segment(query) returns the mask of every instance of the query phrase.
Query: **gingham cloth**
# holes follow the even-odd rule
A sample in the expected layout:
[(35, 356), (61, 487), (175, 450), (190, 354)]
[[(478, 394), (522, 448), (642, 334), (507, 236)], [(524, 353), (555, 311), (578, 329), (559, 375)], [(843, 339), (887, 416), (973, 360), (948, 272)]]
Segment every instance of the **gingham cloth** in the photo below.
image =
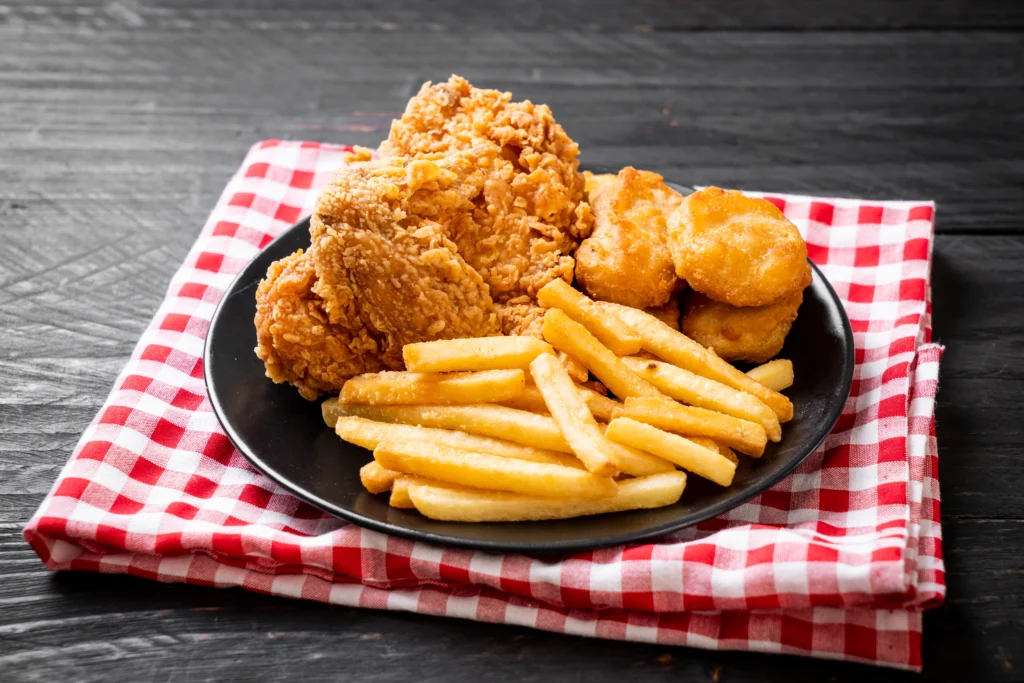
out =
[(886, 202), (771, 195), (806, 237), (810, 253), (844, 302), (855, 332), (857, 364), (852, 392), (837, 426), (820, 449), (781, 484), (732, 512), (656, 542), (589, 552), (556, 560), (443, 548), (392, 537), (345, 523), (298, 500), (252, 469), (228, 440), (211, 410), (203, 382), (202, 350), (211, 314), (232, 278), (259, 250), (313, 208), (318, 189), (327, 183), (348, 147), (270, 140), (254, 146), (229, 184), (108, 398), (24, 534), (48, 568), (131, 574), (161, 581), (225, 586), (346, 605), (500, 622), (580, 635), (707, 648), (791, 653), (919, 669), (922, 611), (944, 597), (934, 412), (941, 347), (930, 343), (929, 282), (934, 205), (926, 202)]

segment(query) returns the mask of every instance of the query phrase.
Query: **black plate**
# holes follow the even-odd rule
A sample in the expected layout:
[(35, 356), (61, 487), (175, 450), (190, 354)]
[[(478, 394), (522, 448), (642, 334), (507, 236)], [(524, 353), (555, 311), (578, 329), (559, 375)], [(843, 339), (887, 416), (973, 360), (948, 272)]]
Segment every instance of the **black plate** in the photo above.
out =
[(851, 387), (854, 365), (854, 344), (849, 320), (833, 289), (815, 266), (813, 283), (805, 292), (803, 305), (780, 356), (793, 360), (796, 382), (786, 393), (794, 403), (795, 418), (784, 426), (782, 442), (770, 444), (760, 460), (742, 456), (732, 487), (723, 488), (691, 475), (682, 499), (675, 505), (653, 510), (627, 512), (557, 521), (510, 523), (457, 523), (428, 520), (414, 511), (389, 507), (387, 497), (368, 494), (360, 484), (358, 468), (372, 458), (370, 451), (342, 442), (322, 421), (319, 403), (305, 401), (292, 386), (275, 384), (266, 378), (262, 362), (255, 355), (255, 290), (271, 262), (309, 245), (308, 219), (290, 229), (258, 254), (231, 284), (213, 316), (204, 352), (205, 379), (213, 408), (230, 439), (254, 467), (302, 499), (330, 513), (378, 531), (432, 543), (496, 551), (535, 553), (576, 551), (636, 542), (677, 530), (728, 511), (779, 482), (816, 449), (837, 421)]

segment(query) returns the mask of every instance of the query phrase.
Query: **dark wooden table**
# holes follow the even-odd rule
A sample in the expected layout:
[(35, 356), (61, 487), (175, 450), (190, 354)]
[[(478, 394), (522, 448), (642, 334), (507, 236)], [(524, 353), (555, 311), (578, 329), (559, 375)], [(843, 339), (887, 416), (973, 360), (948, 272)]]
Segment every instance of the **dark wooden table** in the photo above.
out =
[(935, 334), (946, 345), (938, 417), (948, 600), (925, 618), (924, 680), (1024, 681), (1024, 404), (1021, 400), (1024, 274), (1024, 5), (986, 1), (700, 2), (514, 2), (498, 7), (474, 2), (310, 4), (300, 8), (273, 1), (0, 3), (0, 668), (3, 681), (380, 680), (559, 680), (864, 681), (917, 680), (910, 674), (832, 662), (580, 639), (517, 628), (318, 605), (227, 590), (162, 585), (121, 577), (47, 573), (22, 539), (21, 529), (48, 489), (107, 392), (226, 181), (251, 143), (270, 136), (375, 145), (420, 83), (456, 72), (476, 83), (549, 104), (591, 164), (644, 166), (683, 183), (709, 183), (777, 191), (938, 200), (933, 286)]

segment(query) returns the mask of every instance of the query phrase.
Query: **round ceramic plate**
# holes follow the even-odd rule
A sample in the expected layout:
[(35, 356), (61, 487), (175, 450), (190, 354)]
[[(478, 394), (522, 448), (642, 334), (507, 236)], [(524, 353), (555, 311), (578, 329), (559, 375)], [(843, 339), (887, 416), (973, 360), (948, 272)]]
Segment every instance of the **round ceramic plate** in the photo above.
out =
[(322, 421), (319, 402), (305, 401), (292, 386), (275, 384), (266, 377), (263, 364), (255, 355), (255, 289), (272, 262), (309, 245), (308, 219), (296, 225), (265, 248), (234, 280), (215, 312), (205, 344), (205, 378), (212, 406), (229, 437), (254, 467), (302, 499), (334, 515), (378, 531), (432, 543), (503, 552), (543, 553), (576, 551), (637, 542), (677, 530), (728, 511), (778, 483), (811, 454), (835, 425), (850, 390), (854, 366), (853, 338), (848, 318), (833, 289), (817, 269), (780, 357), (793, 360), (796, 382), (786, 393), (794, 403), (794, 419), (784, 425), (782, 441), (770, 445), (759, 460), (743, 456), (732, 486), (726, 489), (692, 475), (679, 503), (659, 509), (625, 512), (557, 521), (509, 523), (454, 523), (429, 520), (413, 510), (390, 508), (387, 495), (370, 495), (361, 486), (358, 469), (373, 458), (371, 452), (342, 441)]

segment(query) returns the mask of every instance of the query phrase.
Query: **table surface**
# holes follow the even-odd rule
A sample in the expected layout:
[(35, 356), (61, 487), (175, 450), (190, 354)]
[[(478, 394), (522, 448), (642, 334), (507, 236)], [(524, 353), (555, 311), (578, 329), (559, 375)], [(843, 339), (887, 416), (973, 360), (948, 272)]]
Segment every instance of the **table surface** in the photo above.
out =
[[(1024, 286), (1024, 5), (983, 0), (703, 2), (474, 2), (316, 3), (170, 1), (46, 2), (0, 5), (0, 530), (0, 679), (28, 681), (277, 680), (301, 673), (306, 680), (574, 680), (855, 681), (1024, 680), (1024, 404), (1021, 400)], [(477, 84), (549, 104), (591, 165), (648, 167), (680, 182), (798, 193), (937, 200), (934, 264), (935, 337), (946, 345), (937, 415), (948, 601), (925, 616), (924, 677), (852, 664), (583, 639), (519, 628), (312, 604), (231, 590), (164, 585), (123, 577), (46, 572), (20, 534), (106, 394), (230, 174), (254, 141), (275, 136), (374, 146), (420, 84), (457, 72)]]

